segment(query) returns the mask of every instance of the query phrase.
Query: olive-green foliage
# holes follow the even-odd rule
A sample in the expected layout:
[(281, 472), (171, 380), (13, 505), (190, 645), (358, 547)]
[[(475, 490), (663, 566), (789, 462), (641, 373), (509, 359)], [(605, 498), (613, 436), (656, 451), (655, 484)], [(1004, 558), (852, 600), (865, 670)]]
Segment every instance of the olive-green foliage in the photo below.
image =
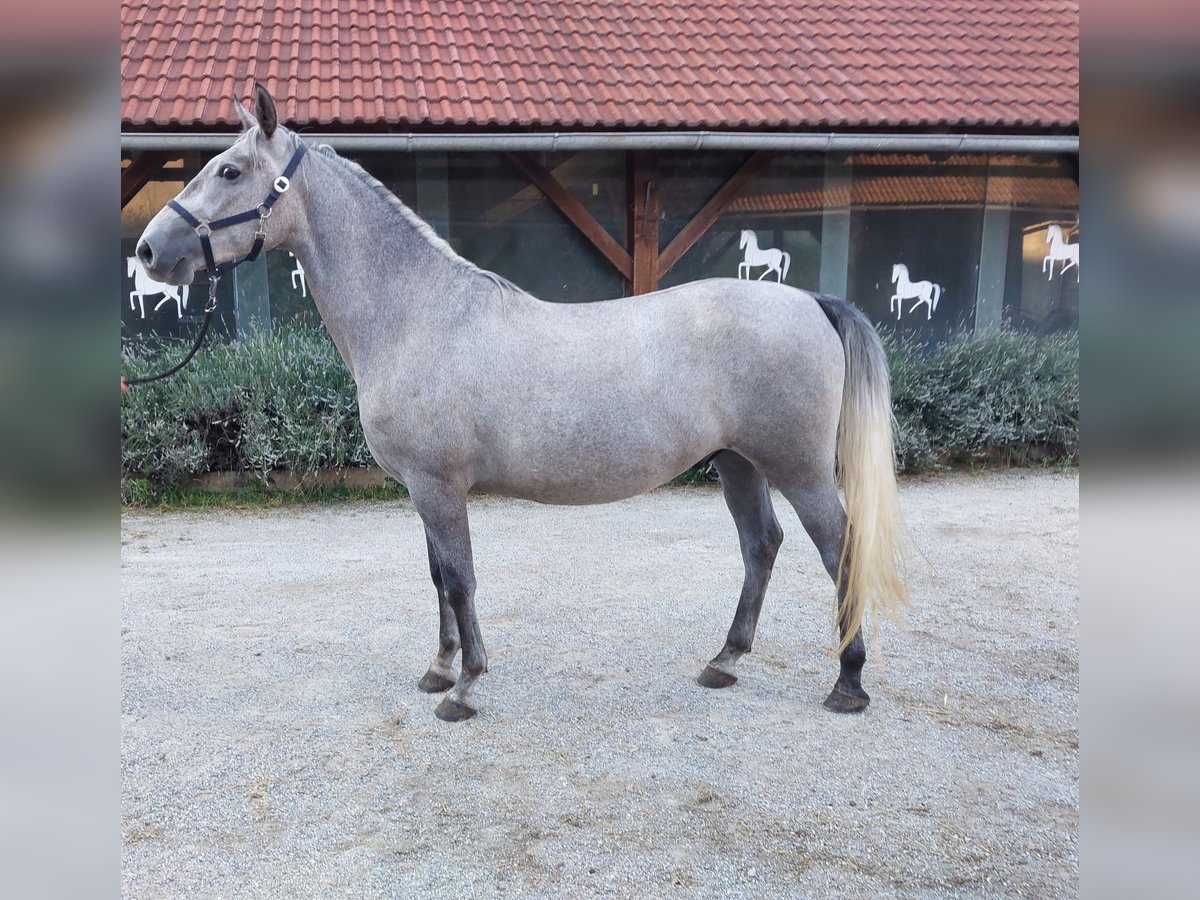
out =
[[(322, 329), (298, 327), (276, 333), (273, 339), (206, 345), (188, 367), (169, 379), (135, 387), (122, 399), (122, 473), (125, 479), (143, 479), (153, 486), (178, 484), (205, 471), (249, 471), (264, 478), (275, 468), (310, 473), (326, 468), (365, 466), (372, 463), (358, 420), (357, 396), (353, 381), (327, 334)], [(129, 347), (124, 351), (123, 372), (140, 373), (161, 370), (178, 358), (184, 350), (174, 345), (165, 348)]]
[(943, 464), (983, 462), (1017, 464), (1074, 461), (1078, 453), (1079, 387), (1079, 343), (1077, 334), (1042, 335), (997, 329), (980, 334), (963, 334), (930, 348), (892, 332), (883, 335), (892, 377), (898, 459), (902, 470), (920, 470)]
[[(266, 478), (272, 470), (284, 469), (307, 474), (326, 468), (372, 465), (361, 429), (354, 383), (327, 334), (318, 326), (294, 326), (277, 332), (273, 339), (207, 345), (184, 371), (164, 381), (136, 387), (122, 399), (122, 473), (128, 501), (146, 503), (205, 471), (247, 471)], [(1074, 460), (1078, 451), (1078, 335), (1037, 335), (996, 329), (981, 335), (961, 335), (933, 348), (892, 332), (883, 334), (892, 373), (898, 459), (902, 469), (920, 470), (943, 464), (985, 462), (1020, 463)], [(179, 358), (184, 348), (174, 344), (168, 347), (130, 346), (124, 351), (123, 372), (138, 373), (161, 370)], [(682, 483), (701, 483), (714, 478), (710, 466), (691, 472)]]

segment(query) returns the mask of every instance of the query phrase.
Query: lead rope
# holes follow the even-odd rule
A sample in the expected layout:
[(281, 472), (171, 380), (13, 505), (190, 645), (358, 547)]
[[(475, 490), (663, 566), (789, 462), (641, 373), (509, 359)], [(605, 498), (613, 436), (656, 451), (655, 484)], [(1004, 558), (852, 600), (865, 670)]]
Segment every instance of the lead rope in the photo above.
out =
[(125, 384), (129, 386), (151, 382), (169, 377), (179, 371), (189, 363), (199, 350), (204, 341), (210, 326), (217, 303), (216, 288), (220, 276), (214, 277), (210, 275), (210, 298), (204, 309), (205, 315), (203, 321), (193, 345), (187, 354), (178, 364), (163, 372), (153, 375), (125, 379)]
[[(224, 272), (230, 272), (243, 262), (256, 260), (264, 244), (266, 220), (270, 217), (274, 203), (290, 188), (290, 181), (307, 149), (307, 144), (300, 143), (281, 175), (276, 178), (265, 200), (255, 209), (224, 218), (212, 223), (198, 219), (174, 199), (167, 204), (191, 226), (199, 238), (206, 263), (210, 285), (208, 301), (204, 309), (205, 316), (192, 348), (177, 365), (161, 373), (123, 380), (126, 385), (142, 384), (166, 378), (176, 373), (189, 363), (199, 350), (208, 332), (217, 304), (217, 286)], [(210, 239), (211, 232), (251, 220), (258, 217), (258, 225), (251, 250), (242, 260), (218, 266), (213, 255)]]

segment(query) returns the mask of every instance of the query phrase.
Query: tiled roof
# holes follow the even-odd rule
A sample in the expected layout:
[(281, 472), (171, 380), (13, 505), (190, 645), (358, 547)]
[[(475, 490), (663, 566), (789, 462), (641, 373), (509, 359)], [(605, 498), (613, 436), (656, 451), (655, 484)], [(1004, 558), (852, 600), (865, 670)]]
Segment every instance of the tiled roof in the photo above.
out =
[(739, 197), (729, 207), (731, 212), (770, 212), (819, 211), (830, 208), (875, 208), (927, 206), (978, 206), (986, 201), (1003, 206), (1046, 208), (1074, 208), (1078, 206), (1078, 187), (1069, 179), (1054, 179), (1014, 176), (994, 176), (990, 178), (955, 175), (922, 178), (909, 175), (856, 178), (852, 188), (827, 190), (822, 188), (763, 194), (746, 194)]
[(230, 98), (249, 98), (256, 78), (276, 97), (282, 119), (292, 126), (333, 130), (500, 128), (834, 129), (859, 127), (1012, 128), (1078, 127), (1078, 2), (1071, 0), (486, 0), (122, 0), (122, 113), (124, 129), (236, 127)]

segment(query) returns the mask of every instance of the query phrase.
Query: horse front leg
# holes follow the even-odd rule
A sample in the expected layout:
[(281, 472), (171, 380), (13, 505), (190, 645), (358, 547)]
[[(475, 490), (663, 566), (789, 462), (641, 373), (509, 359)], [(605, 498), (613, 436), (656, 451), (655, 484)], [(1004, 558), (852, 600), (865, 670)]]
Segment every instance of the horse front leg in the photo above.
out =
[[(409, 480), (408, 487), (415, 506), (424, 523), (428, 540), (439, 567), (442, 591), (456, 623), (462, 652), (462, 673), (434, 712), (443, 721), (459, 721), (472, 717), (477, 711), (472, 694), (479, 677), (487, 671), (487, 659), (474, 607), (475, 580), (466, 503), (466, 490), (441, 478), (421, 476)], [(448, 627), (448, 616), (442, 624)]]
[(427, 531), (427, 546), (431, 577), (437, 593), (439, 609), (439, 637), (438, 650), (434, 660), (418, 683), (418, 688), (425, 693), (438, 693), (446, 691), (454, 686), (456, 679), (453, 667), (460, 645), (458, 626), (455, 614), (447, 598), (441, 569), (432, 538)]

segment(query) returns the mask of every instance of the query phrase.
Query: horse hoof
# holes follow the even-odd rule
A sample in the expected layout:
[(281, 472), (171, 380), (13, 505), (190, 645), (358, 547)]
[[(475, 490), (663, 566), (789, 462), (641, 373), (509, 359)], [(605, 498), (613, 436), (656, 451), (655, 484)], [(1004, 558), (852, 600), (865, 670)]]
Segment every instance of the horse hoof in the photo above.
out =
[(455, 681), (430, 669), (422, 677), (417, 684), (420, 691), (427, 693), (438, 693), (443, 692), (453, 687)]
[(853, 693), (840, 687), (836, 686), (822, 704), (829, 710), (839, 713), (856, 713), (865, 710), (870, 701), (869, 695), (860, 688), (850, 689)]
[(446, 696), (435, 710), (435, 714), (440, 720), (448, 722), (457, 722), (472, 718), (476, 713), (476, 709), (457, 703)]
[(698, 684), (707, 688), (717, 689), (730, 687), (738, 681), (737, 677), (708, 665), (700, 674), (696, 680)]

